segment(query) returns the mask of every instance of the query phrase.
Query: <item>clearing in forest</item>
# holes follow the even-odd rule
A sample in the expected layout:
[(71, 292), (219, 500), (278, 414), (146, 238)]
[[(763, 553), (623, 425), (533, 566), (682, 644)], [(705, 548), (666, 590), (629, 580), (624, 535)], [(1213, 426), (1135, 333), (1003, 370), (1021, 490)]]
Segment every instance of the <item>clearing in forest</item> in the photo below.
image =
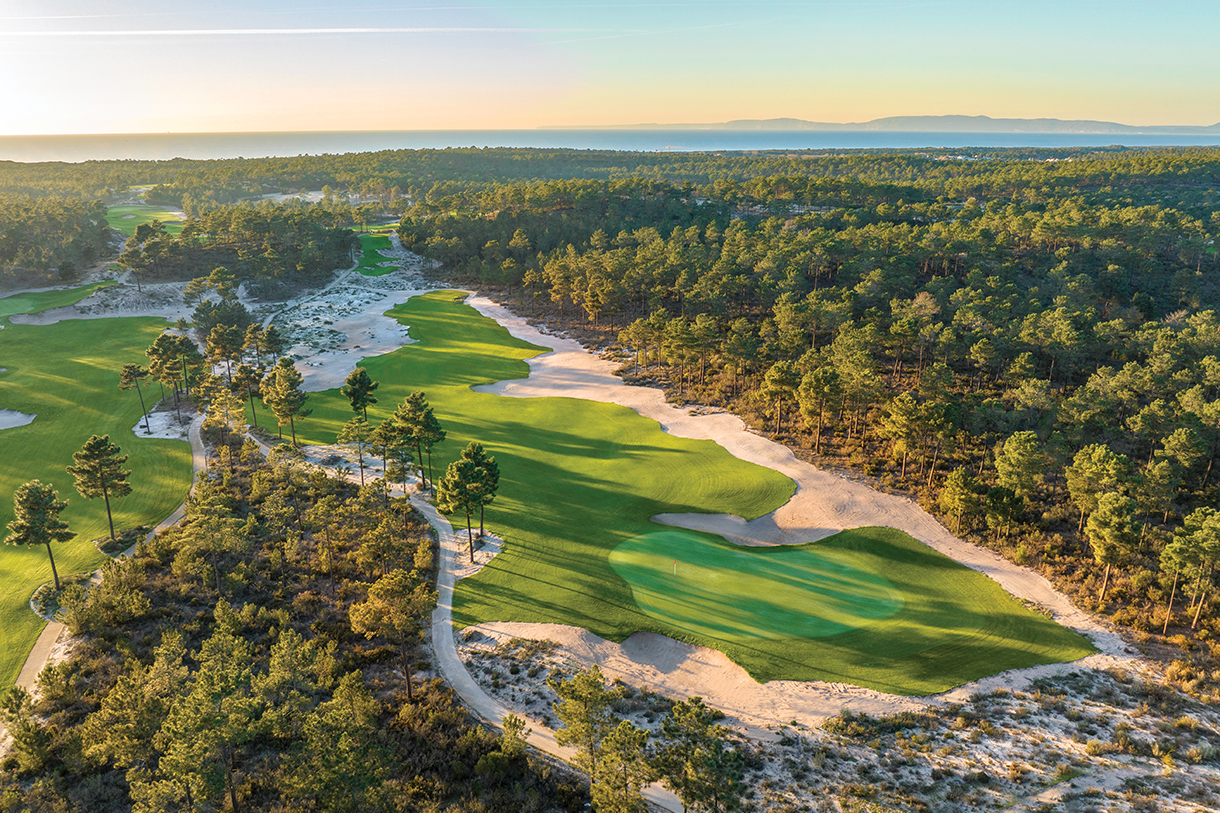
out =
[(360, 234), (359, 238), (362, 252), (358, 267), (360, 273), (366, 276), (381, 276), (397, 269), (396, 265), (382, 267), (378, 263), (387, 262), (391, 259), (379, 253), (381, 249), (389, 249), (391, 245), (390, 239), (383, 234)]
[[(0, 315), (0, 390), (0, 407), (36, 416), (32, 424), (0, 431), (0, 539), (8, 535), (4, 527), (12, 518), (13, 494), (20, 485), (34, 478), (53, 485), (70, 506), (62, 514), (78, 537), (52, 547), (60, 577), (93, 569), (104, 557), (90, 542), (109, 533), (103, 501), (80, 498), (65, 467), (72, 463), (72, 456), (92, 434), (108, 434), (130, 458), (132, 494), (112, 501), (116, 529), (162, 521), (183, 501), (191, 482), (190, 445), (180, 441), (141, 438), (132, 432), (142, 413), (136, 393), (117, 389), (122, 362), (146, 362), (143, 351), (167, 324), (160, 318), (69, 320), (47, 326), (13, 325)], [(27, 606), (36, 587), (52, 579), (46, 549), (0, 546), (0, 687), (11, 686), (44, 624)], [(88, 293), (87, 288), (68, 291), (51, 291), (0, 299), (0, 314), (20, 298), (23, 312), (35, 312), (72, 303)], [(154, 382), (144, 391), (149, 407), (160, 395)]]
[[(418, 343), (361, 362), (381, 385), (369, 421), (383, 420), (410, 391), (424, 390), (449, 436), (433, 455), (433, 472), (438, 477), (470, 440), (479, 440), (495, 455), (501, 470), (500, 495), (487, 512), (487, 523), (506, 540), (504, 550), (475, 576), (459, 581), (454, 598), (454, 622), (460, 627), (485, 621), (551, 622), (578, 626), (617, 642), (637, 631), (650, 631), (722, 650), (757, 679), (824, 679), (909, 695), (937, 692), (1005, 669), (1078, 659), (1094, 651), (1085, 639), (1025, 608), (992, 581), (890, 528), (857, 529), (797, 548), (738, 548), (713, 535), (663, 528), (648, 519), (656, 513), (727, 512), (749, 519), (776, 509), (793, 494), (793, 481), (775, 471), (736, 459), (714, 442), (668, 436), (657, 423), (621, 406), (567, 398), (518, 399), (471, 391), (470, 386), (528, 376), (525, 359), (547, 350), (513, 338), (504, 328), (460, 302), (464, 295), (450, 291), (416, 297), (388, 312), (405, 322)], [(298, 423), (297, 432), (306, 442), (329, 443), (353, 413), (343, 395), (333, 391), (312, 396), (313, 416)]]
[(167, 233), (173, 235), (180, 233), (184, 223), (183, 219), (176, 213), (159, 206), (145, 205), (110, 206), (105, 217), (109, 226), (120, 231), (129, 237), (133, 235), (137, 226), (157, 220), (163, 224)]

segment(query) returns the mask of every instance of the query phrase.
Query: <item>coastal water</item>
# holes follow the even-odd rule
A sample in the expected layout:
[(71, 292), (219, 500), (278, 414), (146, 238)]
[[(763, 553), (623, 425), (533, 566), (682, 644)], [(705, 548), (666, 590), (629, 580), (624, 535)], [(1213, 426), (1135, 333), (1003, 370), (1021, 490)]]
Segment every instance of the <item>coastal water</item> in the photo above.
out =
[(591, 150), (711, 152), (780, 150), (785, 151), (869, 149), (1028, 147), (1035, 148), (1129, 146), (1220, 146), (1220, 136), (1119, 134), (910, 132), (854, 131), (830, 132), (714, 130), (546, 130), (307, 132), (287, 132), (176, 134), (0, 136), (0, 161), (35, 162), (128, 159), (165, 160), (175, 158), (207, 159), (331, 154), (398, 149), (439, 149), (459, 147), (520, 147), (584, 149)]

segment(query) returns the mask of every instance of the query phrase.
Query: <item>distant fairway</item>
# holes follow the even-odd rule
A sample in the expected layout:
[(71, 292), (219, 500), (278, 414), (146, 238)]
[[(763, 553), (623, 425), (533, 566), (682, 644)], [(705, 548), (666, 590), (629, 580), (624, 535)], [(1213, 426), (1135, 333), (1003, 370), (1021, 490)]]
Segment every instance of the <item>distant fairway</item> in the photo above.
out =
[[(0, 431), (0, 534), (8, 535), (3, 526), (12, 519), (12, 495), (22, 483), (36, 478), (53, 484), (70, 505), (63, 515), (79, 537), (53, 547), (60, 576), (92, 569), (104, 558), (89, 541), (108, 533), (103, 501), (80, 498), (65, 468), (90, 434), (108, 434), (130, 457), (132, 495), (113, 501), (116, 528), (158, 522), (170, 514), (183, 500), (191, 481), (191, 457), (188, 443), (141, 438), (131, 432), (141, 413), (136, 393), (118, 390), (118, 371), (124, 362), (146, 362), (143, 351), (166, 324), (162, 319), (109, 319), (66, 321), (46, 326), (11, 325), (0, 316), (0, 368), (0, 407), (38, 416), (31, 425)], [(31, 549), (0, 545), (0, 677), (0, 693), (13, 683), (44, 623), (30, 612), (27, 601), (38, 586), (52, 579), (45, 548)], [(75, 292), (53, 291), (23, 297), (47, 308), (66, 304)], [(144, 393), (150, 404), (158, 397), (155, 384)]]
[(16, 314), (30, 314), (74, 304), (88, 297), (97, 289), (115, 284), (113, 281), (104, 281), (76, 288), (16, 294), (0, 298), (0, 319)]
[[(892, 529), (859, 529), (795, 549), (737, 549), (715, 536), (661, 528), (647, 518), (669, 512), (727, 512), (751, 519), (782, 505), (793, 493), (793, 482), (779, 473), (736, 459), (715, 443), (668, 436), (657, 423), (621, 406), (564, 398), (517, 399), (472, 392), (470, 385), (527, 376), (524, 360), (544, 349), (512, 338), (503, 328), (459, 302), (453, 292), (435, 292), (392, 309), (419, 343), (362, 362), (381, 385), (369, 420), (379, 422), (412, 390), (424, 389), (450, 437), (433, 456), (437, 476), (471, 439), (481, 440), (503, 469), (498, 500), (487, 510), (487, 523), (506, 539), (506, 550), (474, 577), (458, 582), (454, 602), (455, 625), (464, 626), (484, 621), (550, 622), (577, 625), (616, 642), (637, 631), (652, 631), (722, 650), (759, 680), (824, 678), (908, 695), (935, 692), (1009, 668), (1076, 659), (1094, 651), (1084, 639), (1021, 606), (993, 582)], [(298, 436), (309, 443), (328, 443), (353, 414), (345, 398), (333, 391), (310, 396), (314, 414), (297, 425)], [(667, 584), (664, 577), (676, 558), (682, 581)]]
[(144, 205), (110, 206), (105, 217), (109, 225), (129, 236), (133, 236), (137, 226), (146, 223), (150, 223), (154, 220), (159, 220), (165, 227), (167, 233), (174, 235), (180, 233), (184, 222), (180, 216), (160, 206)]
[(387, 249), (391, 247), (390, 239), (383, 234), (363, 234), (359, 236), (362, 252), (358, 267), (360, 273), (366, 276), (380, 276), (394, 271), (395, 267), (382, 267), (377, 264), (390, 259), (380, 253), (380, 249)]

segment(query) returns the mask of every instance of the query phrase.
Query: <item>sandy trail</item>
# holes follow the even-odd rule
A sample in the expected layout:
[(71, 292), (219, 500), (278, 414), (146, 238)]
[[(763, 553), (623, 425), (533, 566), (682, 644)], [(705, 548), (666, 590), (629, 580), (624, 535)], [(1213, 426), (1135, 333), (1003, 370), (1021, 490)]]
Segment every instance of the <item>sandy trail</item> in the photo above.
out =
[(738, 458), (781, 471), (796, 482), (795, 496), (780, 509), (750, 522), (727, 514), (671, 514), (652, 517), (656, 522), (719, 534), (740, 545), (795, 544), (818, 540), (844, 529), (878, 525), (901, 529), (934, 549), (994, 579), (1012, 595), (1047, 608), (1058, 622), (1090, 637), (1101, 652), (1075, 663), (1032, 667), (977, 681), (934, 697), (908, 698), (841, 684), (777, 681), (761, 685), (720, 652), (648, 633), (637, 633), (620, 645), (599, 638), (582, 629), (548, 624), (491, 623), (478, 626), (484, 634), (554, 640), (577, 661), (599, 664), (607, 674), (677, 696), (697, 694), (751, 728), (796, 720), (812, 724), (845, 708), (872, 713), (888, 713), (935, 703), (957, 702), (972, 693), (999, 687), (1018, 688), (1036, 677), (1082, 668), (1106, 668), (1138, 660), (1119, 635), (1076, 608), (1042, 576), (956, 537), (911, 499), (884, 493), (821, 470), (796, 458), (786, 447), (751, 432), (739, 418), (729, 413), (697, 414), (667, 403), (661, 390), (627, 385), (612, 373), (617, 365), (587, 352), (578, 342), (545, 333), (483, 296), (471, 296), (469, 304), (507, 328), (515, 337), (555, 349), (529, 360), (529, 378), (476, 387), (477, 391), (516, 397), (571, 397), (620, 404), (658, 422), (668, 433), (684, 437), (713, 440)]

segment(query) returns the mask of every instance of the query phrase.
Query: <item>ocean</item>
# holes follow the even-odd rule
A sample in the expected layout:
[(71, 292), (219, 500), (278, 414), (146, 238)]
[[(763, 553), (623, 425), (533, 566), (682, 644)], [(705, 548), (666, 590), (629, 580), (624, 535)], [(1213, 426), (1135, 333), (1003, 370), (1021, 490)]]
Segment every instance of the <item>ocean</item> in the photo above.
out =
[(330, 154), (398, 149), (440, 149), (458, 147), (524, 147), (596, 150), (708, 152), (777, 150), (878, 149), (998, 147), (1031, 147), (1035, 148), (1127, 146), (1220, 146), (1220, 136), (1161, 135), (1069, 134), (850, 131), (838, 132), (714, 130), (546, 130), (392, 131), (340, 132), (181, 133), (109, 135), (0, 136), (0, 160), (26, 162), (130, 159), (165, 160), (174, 158), (209, 159)]

